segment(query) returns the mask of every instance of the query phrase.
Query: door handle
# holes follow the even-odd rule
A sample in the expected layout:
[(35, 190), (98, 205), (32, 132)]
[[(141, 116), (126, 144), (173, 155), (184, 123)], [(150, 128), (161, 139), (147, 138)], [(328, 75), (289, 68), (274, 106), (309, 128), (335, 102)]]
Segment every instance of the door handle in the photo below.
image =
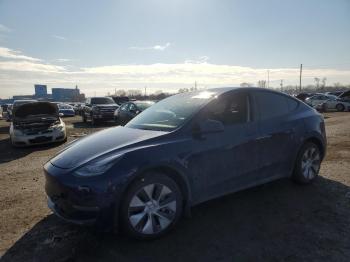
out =
[(267, 135), (263, 136), (256, 138), (256, 140), (259, 140), (268, 139), (272, 137), (272, 135)]

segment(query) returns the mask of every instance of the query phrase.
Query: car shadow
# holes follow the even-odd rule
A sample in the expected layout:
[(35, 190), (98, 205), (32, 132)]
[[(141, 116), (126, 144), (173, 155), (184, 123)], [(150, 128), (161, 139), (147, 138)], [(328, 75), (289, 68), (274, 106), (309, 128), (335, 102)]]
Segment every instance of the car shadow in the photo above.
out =
[(321, 260), (346, 261), (350, 256), (349, 244), (350, 240), (349, 206), (350, 188), (340, 183), (321, 177), (311, 185), (303, 186), (296, 185), (288, 180), (284, 179), (227, 196), (202, 204), (192, 209), (192, 219), (182, 219), (175, 230), (160, 239), (149, 241), (138, 241), (110, 234), (97, 233), (91, 229), (70, 225), (61, 221), (52, 214), (39, 222), (13, 245), (2, 257), (2, 261), (212, 261), (216, 260), (225, 261), (317, 261)]
[(35, 151), (46, 150), (47, 150), (61, 145), (65, 143), (63, 142), (41, 145), (35, 145), (27, 147), (16, 147), (12, 146), (9, 136), (7, 138), (0, 140), (0, 164), (10, 162), (17, 159), (22, 158)]

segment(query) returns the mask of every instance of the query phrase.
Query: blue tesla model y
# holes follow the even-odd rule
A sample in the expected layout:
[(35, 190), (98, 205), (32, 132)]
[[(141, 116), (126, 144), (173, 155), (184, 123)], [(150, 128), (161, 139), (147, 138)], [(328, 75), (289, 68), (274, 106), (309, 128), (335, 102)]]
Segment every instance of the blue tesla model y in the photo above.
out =
[(298, 183), (310, 183), (316, 178), (326, 151), (326, 138), (324, 120), (322, 116), (309, 106), (290, 96), (274, 91), (258, 88), (217, 88), (174, 95), (155, 104), (138, 115), (126, 125), (106, 129), (72, 142), (45, 164), (46, 188), (49, 206), (57, 216), (71, 222), (116, 230), (138, 239), (149, 239), (161, 236), (173, 228), (182, 214), (189, 214), (191, 207), (205, 201), (284, 177), (290, 177)]

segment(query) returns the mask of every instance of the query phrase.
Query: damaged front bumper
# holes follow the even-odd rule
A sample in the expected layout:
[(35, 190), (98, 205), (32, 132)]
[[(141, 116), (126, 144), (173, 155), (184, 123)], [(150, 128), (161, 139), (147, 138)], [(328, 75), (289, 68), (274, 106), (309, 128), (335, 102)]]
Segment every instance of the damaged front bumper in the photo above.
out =
[(14, 131), (11, 135), (11, 141), (14, 146), (19, 146), (17, 147), (24, 146), (37, 145), (50, 143), (59, 142), (65, 141), (67, 136), (66, 134), (66, 130), (64, 129), (62, 130), (53, 130), (50, 132), (40, 134), (30, 135), (22, 134), (24, 135), (16, 135)]

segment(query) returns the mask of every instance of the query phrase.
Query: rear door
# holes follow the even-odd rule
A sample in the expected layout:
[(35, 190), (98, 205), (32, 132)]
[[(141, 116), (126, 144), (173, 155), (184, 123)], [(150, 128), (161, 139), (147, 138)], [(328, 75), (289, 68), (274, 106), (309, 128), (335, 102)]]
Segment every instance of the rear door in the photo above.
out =
[(289, 174), (290, 168), (295, 146), (295, 133), (298, 128), (300, 128), (298, 120), (291, 118), (291, 106), (286, 96), (278, 93), (266, 91), (255, 91), (254, 96), (259, 114), (259, 136), (257, 140), (260, 148), (260, 174), (262, 179), (270, 179), (274, 177), (284, 176)]

